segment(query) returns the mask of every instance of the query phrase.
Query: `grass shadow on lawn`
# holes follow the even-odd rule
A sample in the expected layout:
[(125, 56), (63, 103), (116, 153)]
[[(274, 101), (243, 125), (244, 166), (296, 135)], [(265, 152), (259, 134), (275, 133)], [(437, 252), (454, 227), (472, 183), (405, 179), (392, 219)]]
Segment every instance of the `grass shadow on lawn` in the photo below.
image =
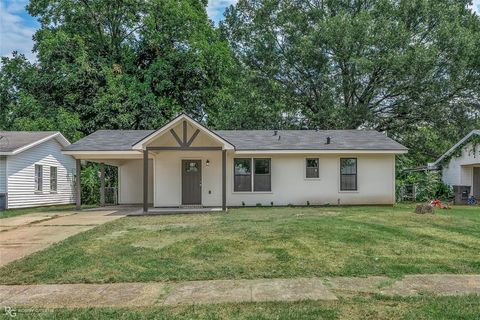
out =
[[(71, 211), (75, 210), (75, 205), (53, 205), (51, 206), (33, 207), (29, 208), (13, 209), (8, 209), (0, 212), (0, 219), (13, 217), (23, 215), (34, 213), (50, 212), (54, 212)], [(96, 207), (91, 205), (85, 205), (81, 207), (84, 209)]]
[(69, 238), (47, 249), (12, 263), (0, 269), (0, 282), (5, 284), (24, 283), (80, 283), (131, 282), (222, 279), (283, 278), (327, 276), (352, 276), (385, 275), (396, 277), (414, 273), (480, 273), (478, 254), (480, 246), (480, 214), (478, 208), (464, 207), (438, 211), (436, 215), (417, 215), (413, 213), (413, 205), (400, 205), (393, 207), (248, 208), (231, 209), (229, 213), (161, 216), (126, 217)]

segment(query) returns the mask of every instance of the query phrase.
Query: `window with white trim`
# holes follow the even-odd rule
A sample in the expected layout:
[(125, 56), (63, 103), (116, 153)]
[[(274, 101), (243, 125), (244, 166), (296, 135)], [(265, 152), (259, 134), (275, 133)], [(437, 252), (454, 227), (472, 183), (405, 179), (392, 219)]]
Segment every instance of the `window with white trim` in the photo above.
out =
[(237, 192), (259, 192), (271, 192), (271, 158), (234, 158), (234, 191)]
[(50, 192), (55, 193), (57, 192), (57, 167), (51, 166), (50, 169)]
[(234, 158), (234, 191), (239, 192), (248, 192), (252, 190), (252, 173), (251, 166), (252, 162), (250, 158)]
[(357, 158), (340, 158), (340, 191), (357, 191)]
[(306, 178), (319, 178), (319, 158), (307, 158), (306, 161)]
[(39, 165), (35, 165), (35, 192), (41, 192), (43, 189), (43, 166)]
[(265, 158), (259, 159), (254, 159), (254, 179), (253, 183), (254, 187), (254, 191), (259, 192), (267, 192), (271, 191), (271, 159)]

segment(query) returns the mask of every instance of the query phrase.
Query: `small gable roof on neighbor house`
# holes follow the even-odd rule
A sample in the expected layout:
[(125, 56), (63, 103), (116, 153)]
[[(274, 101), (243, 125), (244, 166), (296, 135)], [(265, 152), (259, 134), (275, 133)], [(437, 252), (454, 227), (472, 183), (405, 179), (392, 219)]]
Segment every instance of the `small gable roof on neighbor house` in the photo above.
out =
[(60, 143), (62, 147), (66, 147), (70, 145), (69, 141), (58, 131), (0, 131), (0, 155), (14, 155), (31, 148), (35, 146), (51, 139), (56, 139)]
[[(267, 152), (284, 151), (371, 151), (399, 153), (407, 152), (407, 148), (388, 137), (384, 134), (373, 130), (209, 130), (186, 115), (182, 114), (158, 130), (99, 130), (65, 148), (64, 151), (124, 151), (141, 150), (143, 144), (171, 128), (180, 121), (185, 120), (208, 132), (212, 137), (217, 137), (227, 145), (238, 151), (263, 151)], [(330, 143), (326, 143), (329, 137)]]
[(451, 155), (456, 150), (460, 147), (462, 146), (469, 141), (472, 137), (476, 136), (480, 136), (480, 130), (476, 129), (470, 132), (447, 151), (439, 157), (436, 161), (432, 163), (428, 163), (427, 168), (433, 170), (438, 168), (444, 159)]

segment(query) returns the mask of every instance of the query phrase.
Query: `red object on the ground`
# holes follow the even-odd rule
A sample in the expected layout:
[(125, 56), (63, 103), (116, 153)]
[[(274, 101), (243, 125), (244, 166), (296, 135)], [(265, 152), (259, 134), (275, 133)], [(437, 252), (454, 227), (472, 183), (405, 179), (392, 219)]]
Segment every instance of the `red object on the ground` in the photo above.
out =
[(436, 200), (431, 201), (431, 205), (435, 207), (440, 207), (438, 208), (444, 209), (445, 207), (439, 199), (434, 199)]

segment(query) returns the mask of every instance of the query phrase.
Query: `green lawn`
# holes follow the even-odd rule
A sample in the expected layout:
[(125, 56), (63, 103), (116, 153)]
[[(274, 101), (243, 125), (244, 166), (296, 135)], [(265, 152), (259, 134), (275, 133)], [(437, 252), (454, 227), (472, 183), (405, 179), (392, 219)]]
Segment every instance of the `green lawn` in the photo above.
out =
[(233, 279), (240, 278), (283, 278), (337, 275), (348, 276), (381, 275), (397, 276), (420, 273), (480, 273), (480, 209), (476, 207), (459, 207), (449, 210), (438, 210), (436, 215), (417, 215), (413, 213), (413, 205), (401, 205), (394, 207), (252, 208), (231, 209), (229, 213), (138, 217), (126, 217), (77, 235), (47, 249), (12, 263), (0, 269), (0, 282), (5, 284), (32, 283), (87, 283), (178, 280)]
[(335, 302), (306, 301), (300, 302), (261, 303), (220, 304), (172, 307), (161, 307), (126, 309), (106, 308), (41, 310), (36, 310), (29, 308), (23, 311), (19, 308), (17, 317), (23, 319), (77, 319), (81, 320), (94, 319), (199, 319), (283, 319), (287, 320), (294, 319), (405, 319), (413, 320), (430, 319), (440, 320), (445, 319), (465, 319), (478, 320), (480, 312), (480, 301), (479, 296), (472, 295), (457, 297), (429, 297), (407, 298), (365, 297), (341, 299)]
[[(0, 211), (0, 219), (33, 213), (48, 212), (53, 212), (68, 211), (73, 210), (75, 209), (75, 205), (56, 205), (54, 206), (48, 206), (28, 208), (18, 209), (10, 209), (2, 211)], [(82, 206), (82, 208), (89, 208), (94, 206)]]

